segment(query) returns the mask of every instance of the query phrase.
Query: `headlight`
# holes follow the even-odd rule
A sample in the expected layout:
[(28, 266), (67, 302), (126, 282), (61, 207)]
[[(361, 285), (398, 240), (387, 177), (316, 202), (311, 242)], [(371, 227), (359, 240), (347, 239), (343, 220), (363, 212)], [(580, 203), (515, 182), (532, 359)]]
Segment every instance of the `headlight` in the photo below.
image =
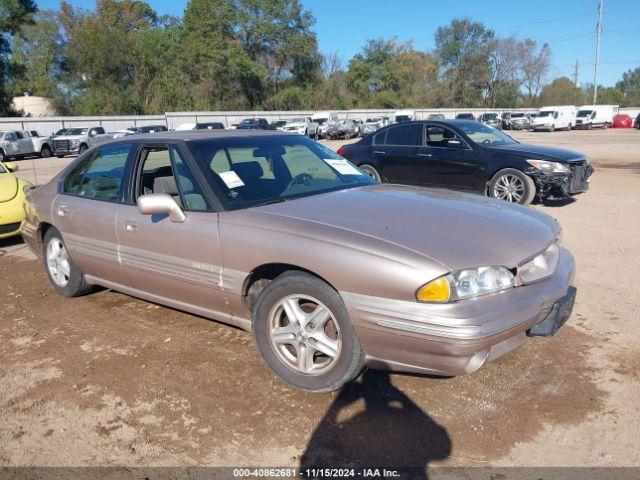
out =
[(70, 146), (74, 147), (79, 145), (79, 140), (73, 140), (70, 142)]
[(546, 161), (543, 160), (527, 159), (527, 163), (538, 169), (544, 173), (569, 173), (570, 169), (567, 165), (556, 162)]
[(421, 302), (436, 303), (447, 303), (500, 291), (515, 286), (515, 278), (512, 272), (504, 266), (484, 266), (476, 268), (465, 269), (450, 273), (431, 281), (420, 288), (416, 293), (417, 300)]

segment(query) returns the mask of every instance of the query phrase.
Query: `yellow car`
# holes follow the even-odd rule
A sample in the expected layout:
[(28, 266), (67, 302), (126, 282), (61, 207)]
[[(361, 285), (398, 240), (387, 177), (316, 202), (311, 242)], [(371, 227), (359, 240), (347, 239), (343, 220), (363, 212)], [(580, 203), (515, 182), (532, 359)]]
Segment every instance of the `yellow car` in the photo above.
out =
[(0, 239), (9, 237), (20, 234), (21, 228), (25, 218), (25, 214), (23, 205), (25, 196), (24, 190), (30, 183), (24, 180), (18, 178), (12, 173), (18, 170), (17, 165), (10, 163), (4, 163), (0, 162)]

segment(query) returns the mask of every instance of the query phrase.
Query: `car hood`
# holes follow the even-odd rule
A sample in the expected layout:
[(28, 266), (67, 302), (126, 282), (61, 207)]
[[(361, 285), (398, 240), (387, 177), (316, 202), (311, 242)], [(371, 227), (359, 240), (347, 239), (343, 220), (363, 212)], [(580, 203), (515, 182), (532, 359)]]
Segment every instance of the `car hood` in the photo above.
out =
[(512, 144), (508, 145), (503, 145), (488, 147), (486, 147), (486, 150), (491, 152), (512, 153), (517, 155), (534, 159), (547, 159), (565, 161), (580, 159), (585, 158), (584, 154), (577, 152), (565, 149), (537, 145), (519, 144)]
[(0, 203), (9, 201), (13, 199), (18, 193), (19, 183), (17, 179), (14, 175), (4, 173), (0, 175)]
[(359, 248), (366, 247), (368, 236), (387, 242), (391, 251), (401, 247), (426, 256), (452, 270), (483, 265), (504, 265), (511, 268), (544, 250), (559, 234), (559, 225), (550, 217), (533, 209), (481, 196), (444, 190), (385, 184), (350, 189), (258, 207), (264, 213), (320, 224), (361, 234), (362, 242)]

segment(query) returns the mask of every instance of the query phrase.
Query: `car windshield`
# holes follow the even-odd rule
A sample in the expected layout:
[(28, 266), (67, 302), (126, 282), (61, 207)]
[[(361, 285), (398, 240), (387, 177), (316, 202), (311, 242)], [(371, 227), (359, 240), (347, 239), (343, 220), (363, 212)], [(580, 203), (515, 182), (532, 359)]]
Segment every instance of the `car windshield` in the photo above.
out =
[(591, 115), (593, 111), (591, 110), (580, 110), (577, 115), (577, 117), (587, 117)]
[(498, 115), (494, 113), (488, 113), (490, 114), (485, 114), (485, 118), (488, 119), (497, 119), (498, 117)]
[(88, 129), (86, 128), (70, 128), (72, 129), (67, 129), (64, 133), (64, 135), (83, 135), (87, 133)]
[(411, 121), (411, 117), (408, 115), (399, 115), (395, 117), (396, 124), (397, 123), (399, 123)]
[(303, 118), (293, 118), (288, 120), (289, 123), (305, 123), (305, 119)]
[(371, 118), (367, 118), (365, 123), (376, 123), (381, 121), (381, 118), (375, 117)]
[(501, 131), (481, 123), (468, 122), (470, 123), (458, 126), (473, 142), (481, 144), (498, 145), (505, 145), (518, 143), (516, 141)]
[(257, 123), (257, 119), (245, 119), (240, 122), (239, 125), (251, 125)]
[(323, 125), (327, 122), (327, 118), (317, 118), (313, 119), (313, 122), (318, 124), (319, 125)]
[(554, 112), (552, 111), (540, 111), (537, 116), (540, 117), (542, 117), (553, 116)]
[(255, 137), (196, 140), (187, 142), (188, 147), (208, 182), (215, 189), (222, 192), (221, 199), (228, 209), (240, 209), (270, 203), (276, 203), (296, 198), (310, 196), (333, 191), (374, 184), (375, 181), (328, 148), (301, 136), (275, 136), (271, 137), (257, 136)]
[(64, 135), (66, 131), (66, 129), (61, 129), (54, 133), (56, 134), (53, 134), (57, 136), (60, 135)]
[(511, 118), (523, 118), (525, 115), (522, 113), (513, 113), (512, 115), (511, 113)]

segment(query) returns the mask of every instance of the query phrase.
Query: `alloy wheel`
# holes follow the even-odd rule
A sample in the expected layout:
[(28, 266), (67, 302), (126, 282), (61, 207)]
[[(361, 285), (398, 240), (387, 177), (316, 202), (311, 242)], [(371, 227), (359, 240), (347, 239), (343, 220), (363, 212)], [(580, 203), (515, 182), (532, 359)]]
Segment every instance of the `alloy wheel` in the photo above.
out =
[(514, 175), (506, 174), (500, 177), (495, 184), (493, 190), (493, 197), (515, 203), (521, 202), (525, 193), (525, 186), (523, 180)]
[(307, 375), (320, 375), (331, 369), (337, 361), (340, 355), (342, 347), (341, 333), (338, 324), (330, 310), (318, 300), (310, 296), (297, 294), (287, 296), (275, 304), (271, 310), (269, 317), (269, 336), (271, 347), (280, 361), (289, 368), (299, 373)]
[(71, 273), (70, 260), (66, 248), (60, 239), (56, 238), (52, 238), (47, 247), (47, 265), (51, 277), (57, 286), (64, 288), (69, 282)]

